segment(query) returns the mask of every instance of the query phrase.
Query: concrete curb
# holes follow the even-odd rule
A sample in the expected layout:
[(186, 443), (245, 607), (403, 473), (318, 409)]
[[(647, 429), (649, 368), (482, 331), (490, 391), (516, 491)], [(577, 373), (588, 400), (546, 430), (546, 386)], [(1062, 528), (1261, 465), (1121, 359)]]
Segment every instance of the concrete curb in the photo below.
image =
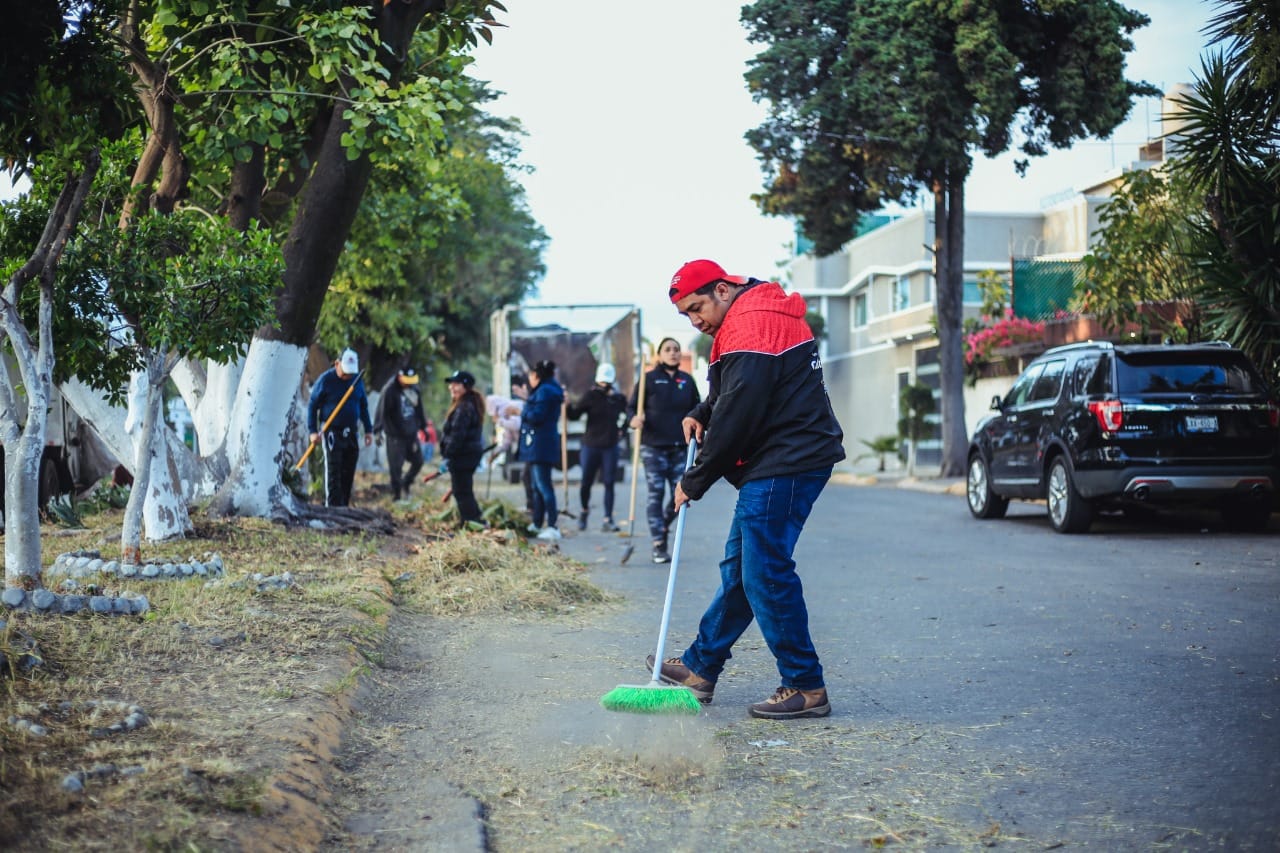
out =
[(961, 496), (966, 496), (966, 483), (964, 478), (956, 477), (931, 477), (911, 476), (898, 472), (863, 474), (847, 472), (837, 472), (832, 475), (831, 482), (840, 484), (866, 487), (871, 486), (893, 487), (933, 493)]

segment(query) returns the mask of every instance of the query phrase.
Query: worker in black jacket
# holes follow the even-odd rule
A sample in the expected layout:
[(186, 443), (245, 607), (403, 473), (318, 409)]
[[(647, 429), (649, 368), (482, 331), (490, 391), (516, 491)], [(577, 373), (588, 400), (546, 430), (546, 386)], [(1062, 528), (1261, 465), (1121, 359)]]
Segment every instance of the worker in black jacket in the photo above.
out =
[[(423, 465), (422, 445), (426, 440), (427, 422), (421, 402), (418, 376), (414, 368), (404, 368), (382, 388), (373, 425), (374, 434), (385, 435), (389, 474), (393, 500), (399, 500), (402, 494), (407, 497), (412, 483)], [(403, 466), (407, 462), (409, 466), (408, 472), (402, 476)]]
[(658, 348), (658, 365), (644, 374), (645, 391), (644, 412), (637, 412), (639, 384), (633, 392), (628, 407), (631, 428), (641, 431), (641, 455), (644, 462), (647, 491), (647, 517), (653, 549), (652, 558), (655, 563), (669, 563), (668, 530), (675, 517), (674, 490), (684, 472), (687, 443), (680, 422), (700, 402), (701, 397), (692, 376), (680, 369), (682, 349), (678, 341), (669, 337), (661, 341)]
[(604, 515), (601, 530), (605, 532), (615, 532), (619, 529), (614, 520), (614, 489), (619, 453), (619, 442), (627, 420), (627, 400), (614, 386), (616, 371), (612, 364), (603, 363), (598, 366), (593, 387), (576, 402), (569, 403), (566, 416), (574, 421), (586, 415), (586, 429), (581, 439), (580, 452), (581, 479), (580, 488), (581, 512), (578, 519), (578, 530), (585, 530), (588, 524), (591, 491), (597, 474), (601, 475), (604, 495), (603, 504)]
[(827, 396), (817, 342), (806, 321), (806, 300), (774, 283), (729, 275), (714, 261), (696, 260), (681, 266), (669, 284), (669, 298), (699, 331), (712, 336), (708, 397), (681, 424), (685, 434), (699, 440), (700, 451), (676, 489), (676, 506), (698, 499), (721, 477), (739, 490), (720, 567), (721, 586), (702, 617), (697, 637), (682, 655), (659, 662), (661, 680), (689, 687), (702, 702), (710, 701), (733, 644), (755, 620), (776, 663), (781, 684), (770, 697), (748, 707), (749, 716), (782, 720), (831, 714), (822, 666), (811, 639), (803, 587), (792, 556), (807, 517), (831, 475), (834, 464), (845, 458), (842, 431)]

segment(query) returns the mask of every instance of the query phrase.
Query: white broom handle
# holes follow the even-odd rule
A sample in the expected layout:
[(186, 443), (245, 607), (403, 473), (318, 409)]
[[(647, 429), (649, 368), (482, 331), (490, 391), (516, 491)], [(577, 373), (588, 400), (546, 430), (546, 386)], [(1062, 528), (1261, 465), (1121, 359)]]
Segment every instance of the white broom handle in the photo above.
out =
[[(677, 516), (677, 523), (664, 605), (656, 646), (652, 681), (655, 685), (661, 683), (660, 678), (666, 637), (669, 625), (679, 561), (681, 554), (686, 512), (689, 504), (687, 500), (681, 506)], [(686, 459), (686, 471), (693, 465), (697, 448), (696, 440), (690, 439)]]

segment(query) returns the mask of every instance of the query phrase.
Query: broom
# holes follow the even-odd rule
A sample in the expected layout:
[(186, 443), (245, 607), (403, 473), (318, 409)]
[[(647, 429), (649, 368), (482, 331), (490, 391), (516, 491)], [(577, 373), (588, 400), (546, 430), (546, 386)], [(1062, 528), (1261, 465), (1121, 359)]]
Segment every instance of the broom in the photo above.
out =
[(645, 381), (644, 364), (643, 359), (640, 363), (639, 378), (639, 384), (637, 394), (637, 411), (642, 419), (635, 432), (632, 453), (632, 474), (630, 496), (630, 507), (626, 543), (620, 561), (620, 565), (625, 565), (634, 552), (634, 545), (632, 541), (636, 516), (636, 507), (637, 485), (639, 473), (641, 443), (644, 425), (643, 421), (645, 401)]
[[(599, 702), (606, 710), (652, 714), (677, 714), (698, 715), (701, 704), (690, 688), (663, 684), (660, 679), (666, 635), (668, 628), (682, 543), (686, 512), (688, 505), (687, 501), (679, 511), (665, 599), (657, 641), (651, 683), (644, 685), (619, 685), (602, 697)], [(696, 450), (696, 441), (690, 440), (685, 469), (692, 467)]]

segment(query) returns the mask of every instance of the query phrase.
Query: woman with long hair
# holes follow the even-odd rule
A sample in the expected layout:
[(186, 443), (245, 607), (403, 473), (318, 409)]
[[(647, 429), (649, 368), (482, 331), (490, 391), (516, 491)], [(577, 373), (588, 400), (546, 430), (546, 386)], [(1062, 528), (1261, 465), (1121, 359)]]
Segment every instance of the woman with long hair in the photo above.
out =
[(560, 539), (560, 533), (557, 527), (558, 509), (551, 474), (552, 467), (559, 462), (560, 452), (559, 419), (565, 392), (555, 379), (556, 365), (549, 360), (538, 361), (529, 374), (530, 392), (522, 412), (520, 432), (519, 459), (530, 468), (535, 497), (531, 520), (535, 528), (541, 528), (537, 538), (545, 540)]
[(451, 400), (440, 438), (440, 453), (446, 461), (451, 480), (452, 494), (463, 523), (481, 520), (481, 511), (474, 493), (474, 475), (483, 454), (483, 428), (485, 409), (484, 397), (475, 390), (475, 377), (467, 371), (457, 370), (446, 378)]

